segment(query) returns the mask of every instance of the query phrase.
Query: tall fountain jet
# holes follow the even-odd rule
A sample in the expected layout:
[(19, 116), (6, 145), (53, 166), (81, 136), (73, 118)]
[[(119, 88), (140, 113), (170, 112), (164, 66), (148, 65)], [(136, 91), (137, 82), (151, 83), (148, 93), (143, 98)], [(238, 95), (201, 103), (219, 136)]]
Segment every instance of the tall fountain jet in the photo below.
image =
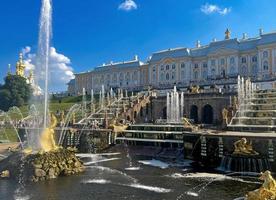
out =
[(39, 29), (39, 35), (38, 50), (37, 54), (38, 58), (38, 62), (36, 68), (36, 72), (38, 80), (37, 81), (42, 88), (43, 88), (44, 94), (43, 116), (43, 128), (46, 129), (48, 125), (49, 121), (48, 116), (49, 116), (48, 109), (49, 107), (48, 102), (49, 96), (48, 98), (49, 90), (49, 64), (50, 46), (52, 34), (52, 1), (50, 0), (42, 0), (41, 14), (40, 18)]
[(167, 93), (167, 122), (170, 123), (181, 123), (181, 119), (183, 116), (184, 112), (184, 95), (183, 91), (179, 96), (179, 93), (177, 91), (176, 86), (174, 86), (174, 88), (173, 92)]

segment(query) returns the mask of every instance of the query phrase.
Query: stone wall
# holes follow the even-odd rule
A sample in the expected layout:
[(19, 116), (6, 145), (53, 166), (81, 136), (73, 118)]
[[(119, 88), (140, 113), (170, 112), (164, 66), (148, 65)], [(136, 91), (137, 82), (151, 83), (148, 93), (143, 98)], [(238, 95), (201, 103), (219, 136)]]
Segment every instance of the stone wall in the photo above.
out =
[[(230, 96), (232, 97), (236, 95), (235, 93), (224, 93), (226, 94), (218, 93), (201, 93), (199, 94), (185, 94), (184, 99), (184, 113), (185, 117), (190, 118), (194, 117), (193, 116), (192, 111), (192, 107), (195, 107), (197, 110), (198, 120), (195, 120), (199, 123), (204, 123), (204, 115), (208, 115), (209, 112), (208, 107), (206, 111), (206, 106), (209, 106), (212, 110), (212, 114), (213, 118), (212, 123), (215, 124), (220, 124), (222, 121), (222, 112), (223, 108), (228, 107), (230, 104)], [(153, 120), (162, 119), (167, 116), (166, 115), (166, 98), (167, 97), (163, 96), (152, 100), (153, 102), (152, 110), (153, 116)]]

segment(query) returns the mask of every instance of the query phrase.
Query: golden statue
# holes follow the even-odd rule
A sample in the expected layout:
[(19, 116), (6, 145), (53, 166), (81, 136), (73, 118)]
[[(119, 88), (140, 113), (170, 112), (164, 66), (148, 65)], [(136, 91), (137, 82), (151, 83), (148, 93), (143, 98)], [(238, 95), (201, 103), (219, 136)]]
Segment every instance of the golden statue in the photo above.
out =
[(54, 114), (51, 114), (51, 123), (48, 129), (47, 127), (43, 132), (40, 139), (41, 146), (43, 151), (47, 152), (52, 150), (57, 149), (57, 148), (54, 137), (55, 129), (57, 125), (57, 119)]
[(24, 54), (20, 53), (18, 62), (16, 64), (16, 75), (23, 77), (24, 77), (25, 69), (26, 67), (23, 60), (23, 55)]
[(250, 192), (247, 194), (245, 199), (248, 200), (269, 200), (276, 199), (276, 182), (272, 176), (270, 171), (266, 171), (263, 173), (261, 173), (260, 180), (264, 181), (263, 185), (260, 188)]
[(228, 125), (229, 121), (228, 115), (229, 113), (228, 109), (225, 108), (222, 110), (223, 122), (225, 125)]
[(128, 128), (128, 126), (117, 122), (117, 118), (114, 118), (108, 128), (113, 130), (114, 133), (118, 133), (122, 132)]
[(200, 86), (199, 88), (198, 84), (197, 86), (192, 86), (191, 91), (191, 92), (195, 94), (199, 93)]
[(231, 37), (231, 32), (227, 27), (225, 34), (225, 39), (230, 39)]
[(234, 149), (235, 147), (233, 154), (234, 155), (246, 155), (244, 156), (252, 155), (250, 156), (255, 155), (259, 155), (259, 153), (253, 150), (252, 143), (252, 142), (249, 143), (246, 138), (243, 138), (239, 140), (234, 143)]

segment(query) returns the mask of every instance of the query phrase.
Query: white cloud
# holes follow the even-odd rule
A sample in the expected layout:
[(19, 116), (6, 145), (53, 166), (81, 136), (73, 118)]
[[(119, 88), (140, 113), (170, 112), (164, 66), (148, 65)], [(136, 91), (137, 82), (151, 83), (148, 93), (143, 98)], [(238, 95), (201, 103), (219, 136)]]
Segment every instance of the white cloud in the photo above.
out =
[(131, 0), (126, 0), (120, 4), (118, 8), (120, 10), (129, 11), (134, 10), (138, 8), (137, 3), (136, 5), (135, 1)]
[[(73, 73), (73, 69), (71, 66), (71, 62), (69, 58), (62, 54), (57, 52), (55, 48), (51, 46), (50, 51), (49, 68), (50, 76), (49, 74), (50, 80), (50, 90), (52, 91), (56, 91), (65, 90), (66, 88), (66, 83), (68, 83), (71, 79), (75, 78)], [(36, 54), (31, 53), (31, 48), (27, 46), (27, 47), (23, 48), (22, 51), (24, 57), (24, 61), (26, 65), (26, 71), (34, 70), (37, 72), (37, 70), (35, 70), (36, 60), (37, 58)], [(40, 71), (41, 75), (42, 74), (44, 72)]]
[(207, 4), (202, 5), (201, 8), (201, 12), (202, 12), (207, 15), (214, 14), (212, 13), (217, 13), (221, 15), (226, 15), (230, 13), (231, 12), (231, 8), (230, 7), (228, 8), (224, 8), (214, 4), (205, 3)]

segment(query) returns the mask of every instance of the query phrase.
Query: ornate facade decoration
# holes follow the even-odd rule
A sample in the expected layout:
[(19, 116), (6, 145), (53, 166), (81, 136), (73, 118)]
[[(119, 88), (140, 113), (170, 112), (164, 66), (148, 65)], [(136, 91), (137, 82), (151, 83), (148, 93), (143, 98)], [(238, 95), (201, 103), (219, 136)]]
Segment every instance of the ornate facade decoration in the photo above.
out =
[(188, 87), (192, 85), (207, 86), (214, 84), (219, 85), (236, 84), (236, 80), (238, 75), (249, 77), (253, 80), (263, 81), (276, 79), (276, 32), (268, 33), (260, 32), (260, 35), (250, 38), (244, 35), (240, 39), (236, 38), (231, 38), (231, 32), (227, 28), (223, 40), (214, 40), (207, 45), (203, 45), (197, 42), (195, 47), (191, 48), (179, 48), (169, 49), (153, 53), (146, 62), (140, 62), (136, 55), (134, 60), (117, 63), (104, 64), (89, 71), (75, 74), (76, 78), (68, 86), (70, 93), (81, 94), (83, 87), (88, 91), (92, 89), (97, 92), (101, 89), (101, 84), (108, 88), (122, 88), (130, 90), (135, 90), (147, 88), (149, 86), (159, 89), (171, 88), (175, 85), (178, 87)]

